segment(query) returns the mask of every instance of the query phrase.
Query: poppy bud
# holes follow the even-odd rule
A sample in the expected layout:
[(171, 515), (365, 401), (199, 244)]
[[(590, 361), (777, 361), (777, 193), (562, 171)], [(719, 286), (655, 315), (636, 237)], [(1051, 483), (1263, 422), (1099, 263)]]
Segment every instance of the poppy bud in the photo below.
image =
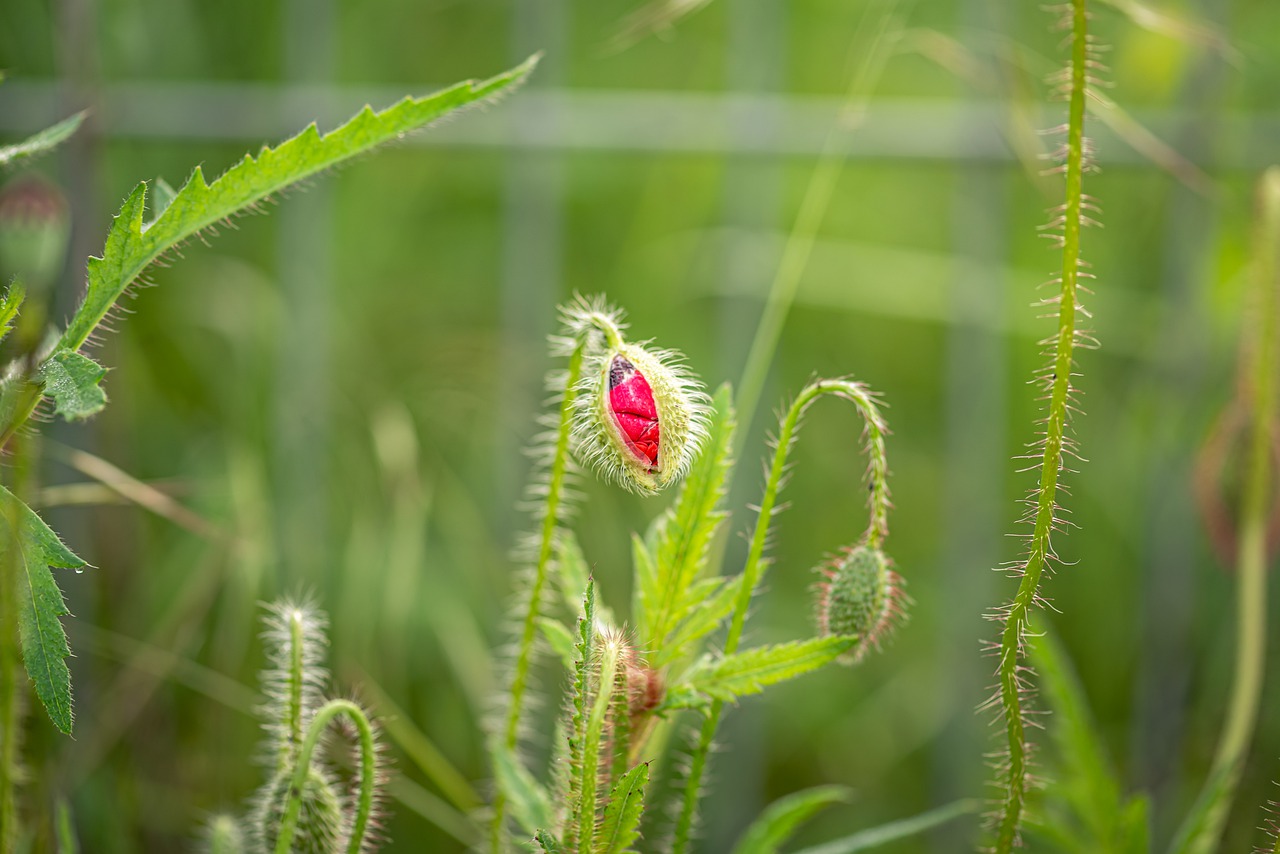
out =
[[(300, 794), (301, 803), (290, 850), (299, 854), (326, 854), (338, 850), (344, 839), (345, 823), (337, 785), (314, 764), (309, 769)], [(291, 789), (293, 769), (285, 765), (259, 794), (256, 824), (263, 851), (274, 851), (279, 830), (287, 808)]]
[(579, 457), (606, 477), (635, 492), (651, 495), (684, 476), (706, 437), (707, 400), (700, 383), (686, 371), (677, 352), (651, 349), (617, 340), (589, 356), (577, 395), (574, 433)]
[(890, 561), (880, 549), (864, 545), (859, 545), (842, 551), (820, 569), (826, 579), (818, 584), (817, 620), (820, 634), (824, 636), (838, 635), (857, 636), (860, 640), (850, 651), (847, 660), (850, 664), (861, 659), (872, 646), (877, 647), (901, 615), (905, 596), (901, 588), (901, 578), (890, 567)]

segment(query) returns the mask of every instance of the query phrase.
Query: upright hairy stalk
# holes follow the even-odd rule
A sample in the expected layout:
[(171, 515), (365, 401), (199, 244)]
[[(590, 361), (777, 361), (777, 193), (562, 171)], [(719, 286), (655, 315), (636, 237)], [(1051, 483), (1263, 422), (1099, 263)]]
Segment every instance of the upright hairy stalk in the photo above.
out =
[(1061, 162), (1054, 170), (1065, 174), (1066, 201), (1048, 227), (1052, 235), (1060, 240), (1062, 261), (1058, 295), (1042, 303), (1058, 305), (1058, 330), (1051, 342), (1052, 365), (1042, 374), (1048, 392), (1049, 404), (1041, 446), (1040, 480), (1027, 516), (1034, 524), (1027, 554), (1018, 567), (1021, 579), (1015, 598), (994, 615), (1005, 622), (999, 646), (998, 694), (1007, 731), (1008, 757), (1001, 786), (1005, 791), (996, 827), (994, 851), (1005, 854), (1018, 844), (1018, 832), (1025, 801), (1028, 772), (1028, 746), (1025, 733), (1024, 696), (1030, 689), (1022, 662), (1031, 609), (1039, 603), (1038, 588), (1048, 561), (1054, 557), (1050, 540), (1056, 524), (1056, 496), (1064, 452), (1073, 454), (1072, 441), (1063, 434), (1072, 400), (1073, 352), (1080, 332), (1076, 328), (1078, 282), (1081, 275), (1080, 234), (1086, 206), (1093, 209), (1082, 193), (1082, 176), (1089, 167), (1084, 133), (1085, 101), (1090, 69), (1098, 66), (1087, 30), (1086, 0), (1073, 0), (1063, 8), (1063, 28), (1070, 30), (1071, 62), (1057, 82), (1069, 102), (1066, 141), (1057, 154)]
[[(821, 380), (809, 384), (794, 401), (782, 421), (775, 445), (774, 457), (768, 473), (757, 519), (743, 573), (743, 581), (731, 620), (724, 648), (726, 657), (737, 651), (752, 597), (768, 564), (764, 554), (780, 489), (784, 485), (788, 468), (787, 459), (806, 410), (819, 396), (830, 394), (848, 400), (856, 406), (865, 423), (865, 450), (869, 458), (867, 478), (870, 488), (869, 502), (870, 516), (862, 541), (869, 547), (878, 548), (888, 534), (887, 515), (891, 505), (887, 481), (888, 469), (884, 440), (887, 429), (874, 396), (861, 383), (845, 380)], [(724, 702), (715, 699), (706, 715), (692, 757), (672, 849), (675, 854), (683, 854), (688, 850), (707, 760), (723, 708)]]
[[(19, 741), (21, 732), (24, 679), (19, 663), (20, 653), (16, 629), (19, 609), (19, 551), (11, 546), (0, 549), (0, 630), (0, 852), (8, 853), (16, 850), (18, 838), (17, 788), (22, 775)], [(8, 542), (16, 541), (19, 526), (17, 502), (5, 500), (0, 505), (0, 524), (5, 525), (5, 535)], [(20, 449), (15, 455), (21, 464), (22, 457)]]
[[(555, 548), (556, 531), (566, 513), (566, 481), (570, 470), (575, 418), (579, 408), (576, 403), (581, 384), (584, 360), (596, 337), (603, 336), (609, 348), (621, 343), (621, 329), (616, 315), (602, 305), (580, 299), (564, 311), (565, 336), (552, 340), (559, 350), (568, 355), (568, 367), (562, 377), (557, 377), (552, 384), (561, 394), (558, 416), (547, 458), (547, 479), (532, 490), (538, 501), (541, 522), (533, 554), (533, 576), (522, 621), (516, 658), (507, 695), (507, 711), (501, 734), (501, 745), (507, 753), (514, 754), (520, 738), (520, 724), (529, 678), (542, 603)], [(496, 853), (503, 850), (506, 813), (506, 797), (500, 790), (495, 797), (493, 818), (490, 827), (490, 850)]]

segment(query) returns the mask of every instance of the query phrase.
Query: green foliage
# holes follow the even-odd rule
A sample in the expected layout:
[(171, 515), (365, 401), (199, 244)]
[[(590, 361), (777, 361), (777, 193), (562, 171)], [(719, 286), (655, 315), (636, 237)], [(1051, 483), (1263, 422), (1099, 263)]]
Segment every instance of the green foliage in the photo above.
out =
[(46, 153), (72, 136), (84, 120), (86, 113), (81, 111), (33, 135), (19, 143), (7, 146), (0, 146), (0, 168), (13, 165), (19, 162), (31, 159), (39, 155)]
[(56, 413), (69, 421), (80, 420), (94, 415), (106, 405), (107, 397), (99, 384), (106, 372), (104, 368), (86, 356), (71, 350), (61, 350), (50, 357), (41, 365), (39, 373), (44, 385), (44, 393), (54, 400)]
[(80, 569), (88, 565), (68, 549), (38, 515), (6, 489), (0, 486), (0, 500), (9, 532), (2, 547), (4, 561), (16, 568), (19, 594), (18, 628), (24, 662), (37, 694), (53, 722), (62, 732), (70, 734), (73, 724), (70, 676), (65, 660), (71, 653), (59, 618), (69, 614), (49, 567)]
[(825, 786), (810, 789), (785, 796), (770, 804), (749, 826), (733, 850), (733, 854), (778, 854), (779, 849), (792, 835), (800, 824), (806, 821), (820, 810), (834, 803), (848, 801), (851, 792), (846, 788), (839, 786)]
[(638, 836), (640, 820), (643, 812), (644, 792), (649, 779), (649, 765), (643, 762), (622, 775), (610, 790), (595, 848), (596, 854), (620, 854), (628, 850)]
[(745, 695), (760, 693), (767, 686), (790, 680), (818, 669), (836, 660), (860, 642), (858, 636), (832, 636), (758, 647), (720, 657), (707, 655), (687, 671), (678, 683), (670, 691), (664, 705), (666, 709), (687, 708), (710, 709), (712, 701), (732, 702)]
[(1060, 847), (1067, 851), (1093, 851), (1099, 854), (1145, 854), (1147, 850), (1147, 804), (1144, 796), (1126, 798), (1099, 736), (1083, 688), (1065, 652), (1052, 631), (1044, 631), (1029, 643), (1028, 659), (1040, 677), (1046, 704), (1052, 714), (1046, 727), (1054, 745), (1053, 788), (1037, 798), (1045, 802), (1045, 816), (1035, 823), (1049, 830)]
[(14, 320), (26, 296), (26, 289), (20, 281), (14, 280), (8, 284), (3, 297), (0, 300), (0, 340), (4, 339), (12, 329)]
[(976, 813), (982, 804), (975, 800), (961, 800), (928, 811), (919, 815), (865, 830), (837, 840), (799, 850), (794, 854), (856, 854), (900, 841), (936, 828), (962, 817)]

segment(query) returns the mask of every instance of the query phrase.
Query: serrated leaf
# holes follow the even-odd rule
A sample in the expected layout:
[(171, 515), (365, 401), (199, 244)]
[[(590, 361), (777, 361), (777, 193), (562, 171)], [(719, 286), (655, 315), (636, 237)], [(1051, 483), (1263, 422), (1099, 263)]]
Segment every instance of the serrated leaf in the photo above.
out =
[[(4, 559), (14, 561), (18, 571), (19, 605), (18, 625), (24, 663), (35, 690), (55, 726), (69, 735), (73, 725), (70, 675), (65, 660), (71, 653), (59, 618), (69, 614), (61, 593), (50, 571), (50, 567), (78, 569), (88, 565), (68, 549), (38, 515), (6, 489), (0, 486), (0, 509), (12, 526), (17, 528), (16, 536), (7, 537), (0, 547), (5, 549)], [(18, 548), (10, 550), (15, 540)]]
[(918, 815), (859, 832), (843, 838), (794, 852), (794, 854), (856, 854), (911, 837), (940, 826), (963, 816), (978, 812), (982, 806), (981, 801), (966, 799), (942, 806)]
[(717, 658), (709, 654), (688, 670), (682, 679), (668, 694), (662, 709), (682, 708), (674, 703), (687, 700), (689, 695), (713, 700), (732, 701), (744, 695), (758, 693), (768, 686), (806, 674), (835, 660), (858, 642), (854, 636), (833, 636), (759, 647)]
[(151, 193), (150, 202), (151, 218), (144, 227), (144, 231), (150, 228), (166, 211), (178, 194), (163, 177), (157, 177), (151, 181)]
[(87, 295), (60, 340), (60, 349), (78, 350), (128, 286), (166, 250), (304, 180), (430, 124), (459, 109), (496, 97), (524, 80), (537, 62), (536, 56), (512, 70), (481, 82), (466, 81), (422, 98), (408, 98), (379, 113), (368, 107), (337, 129), (322, 137), (314, 124), (276, 148), (263, 147), (256, 158), (248, 155), (210, 185), (198, 166), (161, 215), (144, 228), (142, 221), (148, 184), (140, 183), (124, 202), (108, 233), (103, 256), (89, 259)]
[(15, 279), (8, 286), (3, 297), (0, 301), (0, 341), (11, 331), (13, 322), (25, 298), (25, 287), (19, 280)]
[(549, 644), (568, 670), (572, 672), (577, 662), (577, 653), (576, 642), (572, 632), (559, 621), (553, 618), (541, 617), (538, 621), (538, 625)]
[(675, 630), (680, 615), (700, 604), (692, 595), (692, 588), (706, 570), (710, 545), (727, 515), (717, 509), (725, 493), (727, 478), (732, 466), (732, 448), (736, 421), (730, 388), (726, 384), (716, 391), (709, 441), (683, 483), (675, 505), (658, 519), (651, 530), (652, 543), (648, 550), (651, 566), (638, 565), (634, 607), (639, 637), (653, 657), (668, 660), (677, 656), (666, 642), (670, 633)]
[(33, 135), (20, 143), (8, 146), (0, 146), (0, 167), (9, 165), (19, 160), (45, 153), (70, 137), (78, 129), (86, 114), (83, 110)]
[[(743, 577), (739, 576), (704, 579), (708, 584), (701, 590), (695, 589), (698, 594), (697, 605), (691, 606), (681, 618), (664, 647), (675, 656), (694, 647), (697, 641), (714, 631), (731, 613), (740, 593)], [(669, 661), (669, 655), (653, 654), (652, 659), (655, 668)]]
[(99, 384), (106, 372), (104, 368), (86, 356), (71, 350), (62, 350), (55, 353), (40, 366), (39, 373), (44, 385), (44, 393), (54, 400), (56, 413), (70, 421), (84, 419), (101, 410), (107, 402), (107, 397)]
[(779, 847), (789, 839), (797, 827), (819, 810), (833, 803), (848, 800), (851, 792), (844, 786), (823, 786), (809, 789), (782, 797), (768, 806), (749, 826), (733, 850), (734, 854), (777, 854)]
[(596, 854), (623, 854), (638, 836), (638, 830), (644, 807), (644, 790), (649, 778), (649, 765), (643, 762), (624, 774), (611, 789), (597, 838)]
[(549, 794), (516, 757), (514, 752), (495, 739), (491, 746), (497, 788), (506, 798), (512, 815), (524, 831), (531, 834), (550, 825), (553, 817)]

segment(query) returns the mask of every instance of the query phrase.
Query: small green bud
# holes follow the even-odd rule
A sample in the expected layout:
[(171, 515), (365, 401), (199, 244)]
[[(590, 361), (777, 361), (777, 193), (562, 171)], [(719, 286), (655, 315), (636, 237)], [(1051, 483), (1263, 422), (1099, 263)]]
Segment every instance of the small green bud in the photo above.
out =
[[(296, 827), (290, 850), (298, 854), (331, 854), (338, 849), (345, 836), (345, 821), (336, 784), (319, 768), (312, 764), (304, 784)], [(256, 828), (264, 851), (275, 851), (280, 827), (288, 805), (293, 770), (286, 766), (259, 792), (255, 821)]]
[(826, 579), (817, 585), (819, 596), (817, 607), (818, 628), (821, 636), (840, 635), (858, 636), (859, 640), (846, 659), (850, 663), (861, 660), (870, 648), (877, 647), (902, 614), (905, 596), (901, 588), (901, 578), (890, 567), (890, 561), (880, 549), (865, 545), (859, 545), (844, 550), (820, 569)]
[(232, 816), (223, 814), (212, 817), (204, 827), (203, 836), (203, 850), (211, 854), (243, 854), (247, 849), (244, 833), (236, 819)]
[(16, 277), (28, 283), (35, 292), (41, 292), (57, 278), (65, 262), (70, 236), (70, 218), (68, 204), (58, 188), (44, 179), (32, 176), (24, 176), (8, 183), (0, 192), (0, 279), (6, 280)]

